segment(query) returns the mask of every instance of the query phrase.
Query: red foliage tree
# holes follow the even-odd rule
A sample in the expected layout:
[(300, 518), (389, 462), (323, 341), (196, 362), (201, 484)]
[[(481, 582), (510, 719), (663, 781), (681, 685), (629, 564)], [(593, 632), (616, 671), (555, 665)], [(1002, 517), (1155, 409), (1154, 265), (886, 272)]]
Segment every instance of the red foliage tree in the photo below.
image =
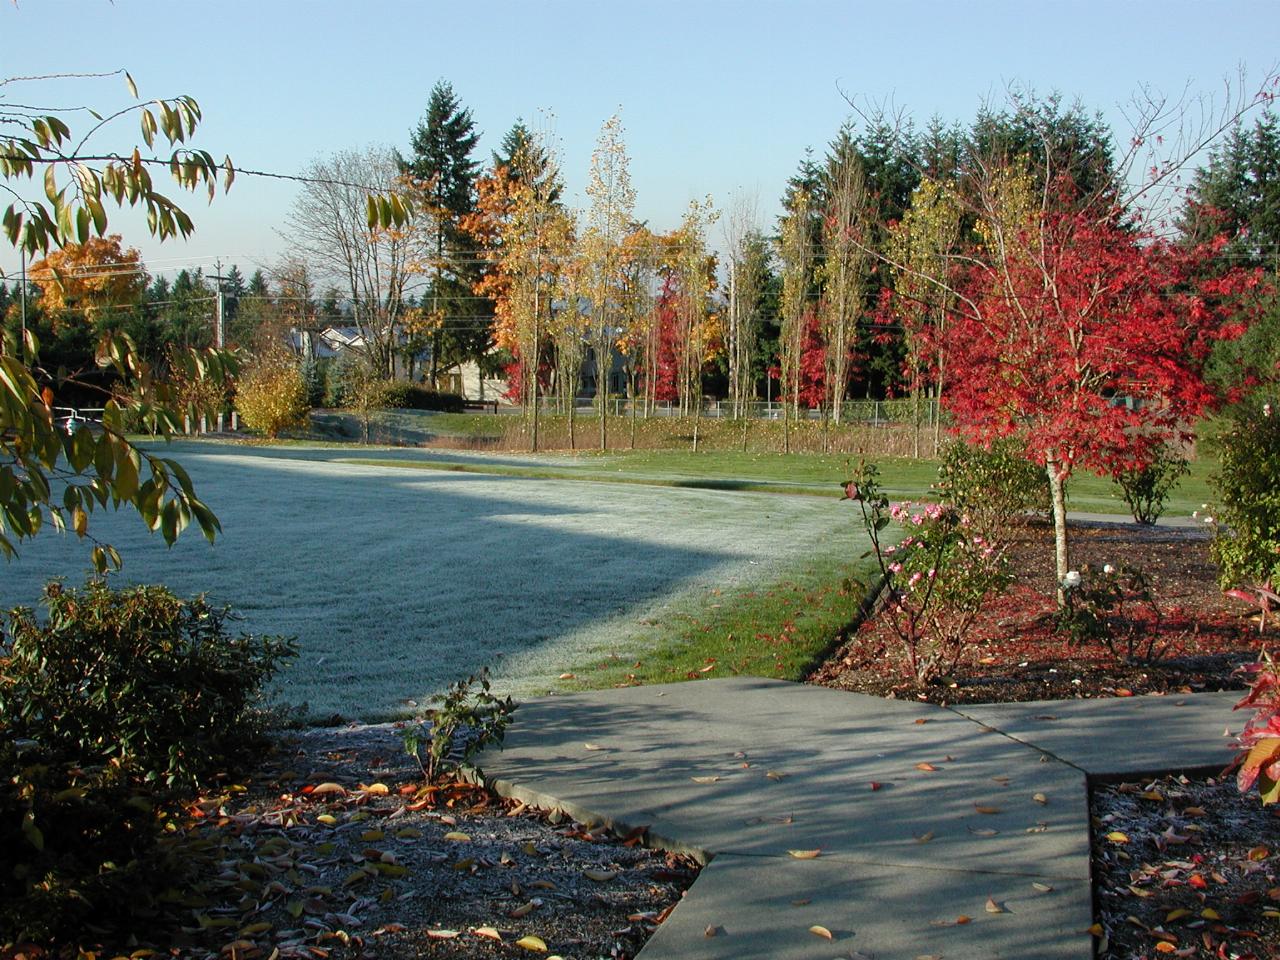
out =
[(657, 346), (653, 396), (656, 401), (672, 403), (679, 401), (680, 361), (679, 324), (680, 294), (675, 276), (667, 276), (663, 282), (655, 309)]
[(1193, 422), (1215, 400), (1202, 375), (1213, 341), (1238, 334), (1242, 326), (1231, 319), (1238, 291), (1257, 280), (1239, 271), (1214, 276), (1204, 267), (1222, 245), (1176, 246), (1138, 227), (1095, 216), (1065, 203), (1036, 215), (1000, 257), (976, 264), (960, 286), (961, 302), (945, 337), (953, 382), (946, 403), (960, 431), (979, 443), (1014, 435), (1024, 443), (1027, 457), (1044, 466), (1053, 498), (1058, 582), (1069, 570), (1065, 520), (1065, 483), (1077, 467), (1108, 475), (1118, 468), (1144, 466), (1161, 442), (1190, 439)]

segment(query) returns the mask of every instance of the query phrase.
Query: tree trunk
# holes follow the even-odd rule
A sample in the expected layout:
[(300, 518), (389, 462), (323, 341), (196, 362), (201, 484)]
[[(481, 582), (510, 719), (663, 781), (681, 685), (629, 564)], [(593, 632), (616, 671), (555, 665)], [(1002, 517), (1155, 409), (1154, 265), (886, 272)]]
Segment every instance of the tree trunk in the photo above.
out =
[(1069, 475), (1069, 470), (1060, 469), (1057, 459), (1047, 458), (1046, 469), (1051, 494), (1054, 529), (1055, 569), (1057, 582), (1056, 597), (1059, 608), (1064, 607), (1066, 600), (1063, 582), (1069, 570), (1069, 560), (1066, 513), (1065, 485)]
[(913, 422), (913, 458), (918, 460), (920, 457), (921, 410), (920, 393), (918, 386), (913, 388), (912, 392)]

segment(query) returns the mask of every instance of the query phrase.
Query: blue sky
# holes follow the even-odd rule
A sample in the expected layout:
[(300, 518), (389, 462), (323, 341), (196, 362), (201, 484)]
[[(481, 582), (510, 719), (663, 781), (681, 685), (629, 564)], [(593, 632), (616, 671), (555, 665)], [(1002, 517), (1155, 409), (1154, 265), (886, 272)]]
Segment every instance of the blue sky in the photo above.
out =
[[(542, 110), (553, 113), (572, 204), (585, 205), (581, 193), (599, 126), (617, 109), (623, 117), (639, 216), (657, 230), (674, 227), (690, 199), (710, 194), (721, 208), (741, 193), (758, 197), (762, 223), (771, 224), (784, 183), (809, 145), (819, 152), (850, 113), (842, 91), (864, 103), (890, 103), (922, 122), (933, 114), (966, 122), (985, 99), (1000, 100), (1011, 82), (1078, 98), (1122, 128), (1121, 107), (1143, 83), (1176, 95), (1186, 87), (1221, 95), (1223, 78), (1243, 64), (1256, 81), (1280, 58), (1280, 16), (1274, 3), (1227, 0), (951, 2), (724, 0), (487, 0), (482, 4), (241, 0), (196, 4), (166, 0), (21, 0), (0, 5), (1, 77), (128, 68), (144, 98), (191, 94), (205, 110), (197, 144), (244, 167), (289, 173), (334, 150), (384, 143), (404, 149), (435, 81), (446, 78), (475, 116), (484, 160), (517, 116), (538, 126)], [(269, 265), (288, 245), (278, 232), (297, 189), (286, 184), (243, 178), (211, 206), (189, 197), (197, 232), (190, 241), (154, 242), (136, 218), (113, 223), (157, 273), (191, 265)], [(0, 87), (7, 100), (115, 108), (128, 101), (122, 80)], [(130, 123), (101, 144), (131, 148), (136, 130)], [(10, 273), (17, 259), (5, 249), (0, 268)]]

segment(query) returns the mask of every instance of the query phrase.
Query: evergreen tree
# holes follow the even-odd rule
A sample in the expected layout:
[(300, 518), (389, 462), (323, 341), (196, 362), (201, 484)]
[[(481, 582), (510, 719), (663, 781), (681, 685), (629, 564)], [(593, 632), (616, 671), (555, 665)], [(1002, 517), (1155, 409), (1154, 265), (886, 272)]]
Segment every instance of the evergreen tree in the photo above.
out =
[(1208, 163), (1196, 171), (1179, 227), (1188, 241), (1198, 243), (1222, 232), (1232, 239), (1226, 251), (1227, 255), (1250, 266), (1263, 266), (1275, 273), (1280, 265), (1280, 118), (1272, 111), (1267, 111), (1255, 123), (1252, 129), (1235, 128), (1222, 146), (1211, 153)]
[(429, 312), (434, 325), (431, 340), (431, 379), (469, 359), (478, 360), (489, 348), (493, 309), (489, 301), (475, 298), (473, 292), (484, 267), (473, 237), (462, 227), (462, 219), (475, 211), (476, 179), (481, 164), (472, 156), (479, 139), (470, 110), (463, 108), (450, 83), (441, 80), (433, 87), (424, 116), (411, 133), (412, 156), (402, 161), (405, 171), (425, 184), (435, 216), (435, 263), (428, 296)]
[(1110, 130), (1100, 113), (1088, 114), (1079, 102), (1064, 107), (1060, 94), (1053, 94), (1042, 99), (1030, 93), (1012, 95), (1010, 106), (997, 112), (987, 108), (981, 110), (970, 129), (967, 150), (985, 162), (1009, 163), (1019, 158), (1026, 159), (1037, 189), (1044, 187), (1044, 177), (1067, 176), (1082, 200), (1115, 190), (1115, 163)]
[(529, 176), (542, 188), (538, 193), (553, 205), (559, 203), (562, 187), (558, 174), (547, 147), (530, 131), (521, 118), (517, 119), (504, 136), (499, 149), (491, 153), (493, 169), (506, 168), (511, 179), (518, 182)]

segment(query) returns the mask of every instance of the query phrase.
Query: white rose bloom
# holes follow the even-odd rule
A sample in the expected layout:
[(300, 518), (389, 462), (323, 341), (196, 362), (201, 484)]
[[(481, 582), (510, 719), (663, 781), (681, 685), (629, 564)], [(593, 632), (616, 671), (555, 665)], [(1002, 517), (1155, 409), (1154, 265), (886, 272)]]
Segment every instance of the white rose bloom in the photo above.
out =
[(1082, 581), (1080, 573), (1076, 570), (1072, 570), (1067, 572), (1063, 579), (1063, 586), (1069, 589), (1074, 589), (1079, 587)]

